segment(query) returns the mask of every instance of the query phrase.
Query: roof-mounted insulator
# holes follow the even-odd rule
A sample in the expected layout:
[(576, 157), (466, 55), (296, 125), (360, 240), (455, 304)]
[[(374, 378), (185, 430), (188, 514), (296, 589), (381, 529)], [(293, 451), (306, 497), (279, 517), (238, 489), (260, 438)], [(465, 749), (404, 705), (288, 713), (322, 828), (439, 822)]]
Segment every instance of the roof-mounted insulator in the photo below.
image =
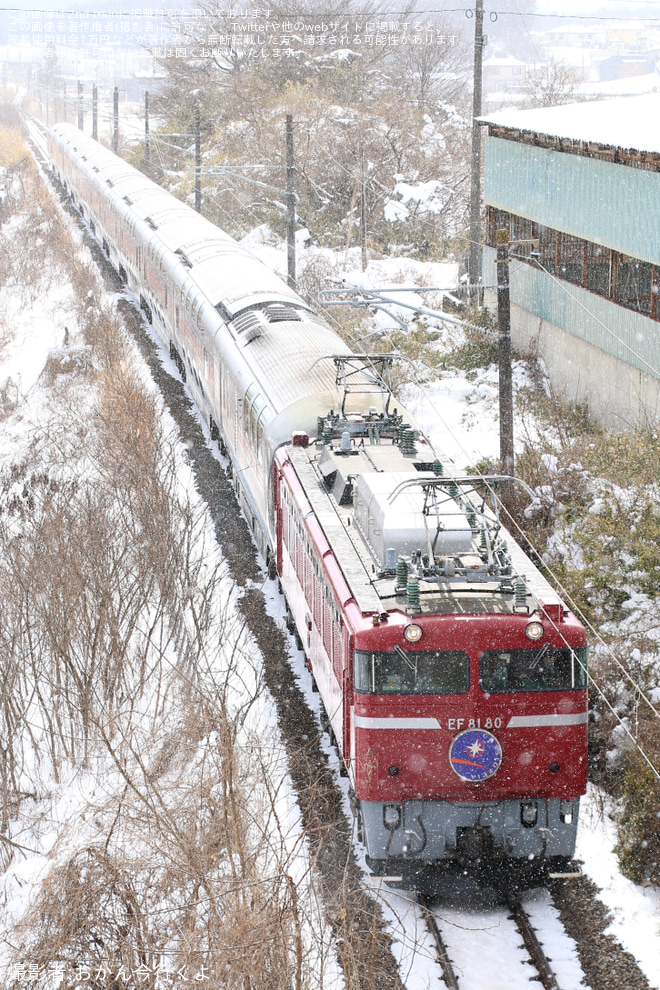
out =
[(433, 463), (432, 466), (433, 473), (438, 477), (442, 477), (444, 473), (444, 469), (443, 467), (442, 462), (436, 459)]
[(527, 604), (527, 589), (524, 576), (516, 578), (514, 591), (515, 595), (514, 607), (514, 611), (528, 611)]
[(396, 563), (396, 584), (395, 589), (397, 592), (401, 592), (405, 591), (407, 587), (409, 570), (408, 563), (400, 557)]
[(416, 431), (409, 426), (407, 426), (399, 429), (399, 444), (401, 453), (405, 456), (412, 457), (416, 456), (417, 451), (416, 448), (415, 443), (417, 436)]
[(419, 613), (421, 610), (420, 598), (419, 577), (411, 575), (408, 577), (407, 588), (407, 610), (409, 614)]

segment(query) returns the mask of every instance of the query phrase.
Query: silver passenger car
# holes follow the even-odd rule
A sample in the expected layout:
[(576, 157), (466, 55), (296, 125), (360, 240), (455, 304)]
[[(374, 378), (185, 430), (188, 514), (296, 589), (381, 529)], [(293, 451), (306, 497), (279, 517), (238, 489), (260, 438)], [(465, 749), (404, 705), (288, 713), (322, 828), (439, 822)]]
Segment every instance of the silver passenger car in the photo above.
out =
[[(139, 299), (141, 307), (177, 363), (213, 435), (221, 439), (232, 462), (238, 492), (262, 551), (275, 542), (269, 510), (269, 479), (274, 451), (298, 430), (316, 436), (318, 419), (337, 406), (336, 365), (331, 356), (350, 355), (350, 349), (308, 305), (264, 264), (225, 233), (71, 124), (57, 124), (49, 131), (49, 150), (58, 178), (100, 242), (122, 278)], [(373, 397), (358, 395), (356, 409), (366, 409)]]

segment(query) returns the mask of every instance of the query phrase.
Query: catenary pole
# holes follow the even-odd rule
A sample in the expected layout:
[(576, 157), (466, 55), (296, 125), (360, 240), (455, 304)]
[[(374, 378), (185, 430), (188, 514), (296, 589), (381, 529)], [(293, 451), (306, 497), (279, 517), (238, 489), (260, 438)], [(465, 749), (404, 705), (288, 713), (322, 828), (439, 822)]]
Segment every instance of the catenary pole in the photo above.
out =
[(287, 282), (290, 287), (296, 289), (296, 266), (295, 233), (296, 221), (294, 147), (293, 136), (293, 120), (292, 115), (286, 114), (286, 175), (287, 197), (287, 263), (288, 271)]
[(483, 29), (483, 0), (477, 0), (474, 13), (475, 23), (473, 83), (473, 108), (471, 172), (470, 219), (470, 237), (468, 271), (470, 300), (476, 302), (479, 298), (478, 286), (480, 273), (481, 231), (481, 132), (478, 120), (481, 114), (482, 92), (482, 67), (484, 42)]
[(94, 83), (92, 90), (92, 136), (94, 140), (98, 140), (98, 92), (97, 85)]
[(195, 107), (195, 203), (194, 207), (196, 212), (201, 213), (201, 113), (199, 100), (197, 101)]
[[(509, 232), (505, 229), (498, 229), (496, 234), (497, 256), (497, 280), (499, 347), (499, 403), (500, 425), (500, 469), (503, 475), (514, 476), (513, 415), (510, 314), (509, 265)], [(503, 501), (508, 508), (506, 493), (503, 489)]]
[(364, 152), (364, 142), (360, 140), (360, 158), (361, 180), (361, 236), (362, 258), (362, 271), (366, 270), (368, 263), (367, 249), (366, 210), (366, 178)]
[(112, 149), (115, 154), (118, 154), (119, 146), (119, 92), (118, 87), (114, 86), (113, 103), (113, 128)]
[(149, 92), (145, 90), (144, 105), (144, 111), (145, 115), (144, 119), (145, 123), (145, 166), (147, 173), (149, 172), (150, 158), (150, 144), (149, 121)]

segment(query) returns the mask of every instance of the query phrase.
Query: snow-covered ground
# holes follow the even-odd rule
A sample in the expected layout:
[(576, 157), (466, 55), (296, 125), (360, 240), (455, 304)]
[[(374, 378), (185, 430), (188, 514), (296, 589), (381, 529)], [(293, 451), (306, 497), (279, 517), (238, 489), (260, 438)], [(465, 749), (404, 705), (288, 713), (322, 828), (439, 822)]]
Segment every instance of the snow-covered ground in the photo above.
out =
[(576, 854), (584, 863), (584, 871), (601, 889), (600, 898), (611, 912), (612, 921), (608, 929), (634, 957), (654, 988), (660, 987), (660, 890), (633, 883), (621, 874), (614, 850), (617, 841), (616, 828), (611, 816), (614, 811), (612, 802), (593, 785), (589, 785), (586, 797), (582, 800), (581, 815)]

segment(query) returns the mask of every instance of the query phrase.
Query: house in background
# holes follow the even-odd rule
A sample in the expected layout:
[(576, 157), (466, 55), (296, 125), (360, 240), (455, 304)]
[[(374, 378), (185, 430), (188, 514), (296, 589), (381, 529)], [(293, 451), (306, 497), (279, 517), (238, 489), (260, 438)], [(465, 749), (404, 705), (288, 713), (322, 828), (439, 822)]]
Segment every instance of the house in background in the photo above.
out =
[(511, 55), (501, 57), (491, 56), (483, 62), (483, 92), (485, 96), (495, 93), (499, 95), (510, 94), (522, 94), (525, 89), (525, 75), (531, 66)]
[(660, 419), (660, 302), (658, 292), (660, 265), (660, 93), (535, 110), (506, 110), (481, 119), (489, 127), (485, 142), (484, 194), (487, 216), (483, 269), (486, 304), (496, 307), (495, 231), (507, 228), (512, 243), (510, 272), (513, 345), (522, 352), (536, 350), (546, 364), (554, 389), (568, 400), (586, 405), (594, 418), (611, 428), (623, 430)]

